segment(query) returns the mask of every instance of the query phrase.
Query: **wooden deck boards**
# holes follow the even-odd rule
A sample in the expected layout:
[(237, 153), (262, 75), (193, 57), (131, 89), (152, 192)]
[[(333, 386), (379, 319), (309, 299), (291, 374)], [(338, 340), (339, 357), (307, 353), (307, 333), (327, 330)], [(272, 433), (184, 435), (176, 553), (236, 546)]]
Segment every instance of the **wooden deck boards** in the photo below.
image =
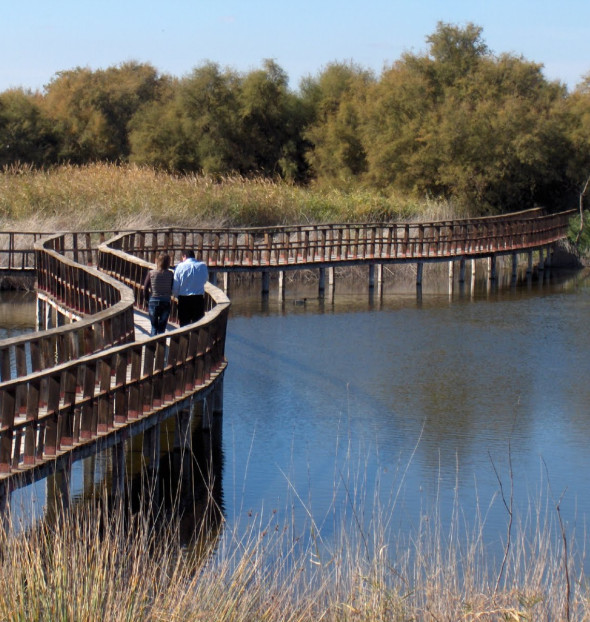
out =
[[(135, 338), (137, 342), (142, 342), (146, 340), (150, 337), (151, 329), (151, 324), (149, 316), (146, 312), (134, 309)], [(177, 326), (168, 322), (166, 331), (174, 330)]]

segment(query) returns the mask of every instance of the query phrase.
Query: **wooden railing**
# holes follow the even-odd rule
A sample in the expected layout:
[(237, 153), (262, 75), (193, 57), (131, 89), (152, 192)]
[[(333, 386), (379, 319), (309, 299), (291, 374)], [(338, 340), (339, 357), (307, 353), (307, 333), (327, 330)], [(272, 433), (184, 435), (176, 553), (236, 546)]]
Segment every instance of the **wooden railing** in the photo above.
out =
[[(149, 262), (154, 262), (157, 254), (164, 251), (171, 254), (173, 263), (178, 262), (183, 248), (193, 248), (210, 268), (219, 270), (275, 268), (330, 263), (367, 261), (422, 261), (443, 260), (455, 257), (475, 257), (521, 251), (549, 244), (565, 237), (573, 210), (557, 214), (543, 215), (536, 209), (506, 216), (425, 223), (338, 224), (232, 229), (182, 229), (174, 228), (138, 231), (119, 235), (112, 243), (113, 248)], [(134, 278), (134, 272), (139, 267), (129, 265), (129, 278)]]
[[(33, 274), (36, 268), (35, 242), (55, 234), (46, 232), (0, 231), (0, 273), (17, 272), (23, 273), (29, 271)], [(69, 232), (64, 234), (61, 252), (78, 263), (89, 265), (96, 264), (96, 258), (98, 245), (107, 239), (121, 232), (123, 230), (98, 230), (82, 232)]]
[[(65, 310), (72, 320), (70, 324), (9, 339), (0, 342), (0, 381), (7, 381), (46, 369), (113, 346), (134, 341), (133, 302), (131, 292), (119, 282), (93, 268), (76, 263), (62, 254), (66, 234), (60, 234), (35, 243), (38, 292), (50, 299), (52, 304)], [(19, 409), (23, 409), (24, 395), (19, 398)]]
[[(0, 383), (2, 422), (0, 433), (0, 473), (8, 473), (56, 456), (58, 452), (84, 442), (91, 441), (123, 424), (134, 421), (163, 406), (175, 404), (206, 385), (225, 368), (224, 349), (228, 302), (219, 289), (208, 293), (217, 298), (215, 307), (201, 322), (145, 341), (116, 347), (16, 379)], [(19, 402), (18, 396), (26, 394), (26, 402)]]
[[(50, 463), (62, 452), (78, 450), (126, 424), (132, 425), (166, 406), (181, 402), (196, 392), (205, 390), (225, 367), (224, 347), (229, 301), (224, 293), (209, 284), (206, 291), (208, 313), (199, 323), (137, 343), (133, 339), (133, 292), (121, 283), (91, 267), (78, 264), (61, 253), (66, 248), (64, 233), (36, 244), (39, 289), (56, 303), (75, 311), (82, 318), (66, 326), (1, 342), (2, 380), (0, 384), (0, 474), (20, 473)], [(16, 372), (11, 371), (11, 359), (16, 362)], [(107, 245), (101, 251), (106, 257), (110, 252)], [(90, 335), (101, 335), (97, 340)]]

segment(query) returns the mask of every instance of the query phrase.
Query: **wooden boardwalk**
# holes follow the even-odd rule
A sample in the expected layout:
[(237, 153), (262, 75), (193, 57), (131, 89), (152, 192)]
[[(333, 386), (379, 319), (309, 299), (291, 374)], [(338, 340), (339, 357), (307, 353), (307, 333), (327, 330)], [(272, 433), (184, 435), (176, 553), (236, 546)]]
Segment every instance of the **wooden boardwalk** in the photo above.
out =
[(332, 224), (248, 229), (167, 229), (126, 232), (107, 232), (69, 232), (43, 238), (35, 233), (0, 232), (0, 268), (37, 271), (38, 315), (47, 329), (0, 342), (0, 484), (12, 487), (39, 477), (111, 443), (116, 444), (198, 400), (218, 395), (225, 367), (225, 339), (230, 299), (210, 282), (206, 289), (206, 317), (188, 327), (174, 328), (176, 306), (173, 300), (170, 331), (150, 338), (150, 324), (143, 301), (143, 280), (160, 252), (170, 253), (174, 264), (185, 248), (192, 248), (208, 263), (211, 275), (236, 271), (262, 272), (263, 291), (270, 270), (318, 268), (322, 270), (340, 265), (368, 265), (371, 269), (382, 264), (415, 262), (420, 276), (422, 263), (487, 258), (493, 266), (497, 255), (512, 254), (514, 267), (519, 253), (549, 253), (552, 245), (567, 236), (570, 217), (575, 211), (547, 215), (539, 209), (496, 217), (427, 223)]
[(38, 294), (38, 318), (45, 321), (47, 329), (0, 342), (0, 502), (14, 489), (63, 468), (70, 469), (72, 462), (110, 446), (118, 445), (134, 435), (149, 429), (171, 415), (191, 411), (194, 402), (213, 400), (204, 411), (210, 415), (216, 411), (226, 364), (224, 352), (229, 301), (222, 291), (208, 284), (205, 295), (207, 312), (203, 320), (178, 329), (171, 324), (166, 334), (150, 337), (150, 319), (135, 299), (134, 292), (144, 282), (130, 283), (125, 266), (116, 279), (84, 263), (74, 261), (66, 250), (70, 234), (59, 234), (35, 243)]

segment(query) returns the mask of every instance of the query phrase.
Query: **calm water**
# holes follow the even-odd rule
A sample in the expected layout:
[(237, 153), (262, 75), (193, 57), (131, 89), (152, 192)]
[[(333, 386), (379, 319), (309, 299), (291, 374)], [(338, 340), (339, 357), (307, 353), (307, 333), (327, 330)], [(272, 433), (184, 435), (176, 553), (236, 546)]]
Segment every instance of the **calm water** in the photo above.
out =
[[(590, 312), (590, 281), (584, 272), (516, 286), (491, 288), (482, 280), (474, 291), (448, 293), (445, 279), (418, 296), (413, 285), (387, 283), (382, 295), (369, 296), (365, 280), (337, 281), (335, 293), (318, 299), (316, 284), (287, 286), (284, 301), (274, 292), (262, 300), (257, 285), (234, 287), (226, 350), (229, 366), (225, 376), (222, 434), (222, 505), (229, 525), (247, 525), (261, 516), (302, 526), (311, 516), (329, 538), (351, 496), (364, 499), (368, 517), (376, 497), (397, 530), (415, 528), (421, 515), (436, 510), (447, 525), (456, 497), (469, 522), (477, 508), (487, 513), (486, 534), (492, 549), (506, 530), (506, 514), (499, 496), (499, 478), (507, 491), (514, 481), (517, 509), (524, 515), (532, 502), (548, 499), (552, 508), (561, 496), (561, 511), (568, 528), (583, 525), (590, 514), (590, 332), (586, 323)], [(7, 309), (15, 306), (0, 304), (1, 330), (14, 331)], [(32, 300), (17, 312), (32, 327), (35, 318)], [(44, 503), (42, 491), (35, 503)]]
[(303, 521), (310, 511), (326, 532), (330, 530), (353, 488), (371, 510), (375, 495), (391, 515), (392, 525), (402, 529), (415, 528), (421, 514), (437, 511), (447, 525), (456, 497), (469, 523), (477, 508), (487, 513), (486, 535), (492, 545), (505, 535), (507, 516), (499, 496), (499, 477), (508, 495), (512, 478), (521, 519), (532, 504), (546, 499), (553, 508), (562, 495), (561, 512), (570, 529), (590, 518), (590, 332), (586, 323), (590, 312), (590, 282), (584, 272), (573, 276), (490, 290), (485, 281), (478, 283), (475, 293), (448, 293), (445, 280), (418, 298), (414, 286), (386, 287), (382, 297), (368, 295), (366, 282), (337, 283), (334, 296), (319, 300), (314, 286), (287, 289), (284, 303), (272, 292), (267, 302), (235, 290), (227, 343), (228, 366), (224, 394), (224, 499), (228, 519), (240, 522), (253, 511), (287, 508)]

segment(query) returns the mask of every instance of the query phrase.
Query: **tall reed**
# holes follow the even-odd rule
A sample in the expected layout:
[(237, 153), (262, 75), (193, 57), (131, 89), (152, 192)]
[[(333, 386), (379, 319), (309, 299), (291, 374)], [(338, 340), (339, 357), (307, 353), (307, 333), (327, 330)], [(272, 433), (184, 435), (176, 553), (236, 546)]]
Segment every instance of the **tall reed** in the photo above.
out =
[(104, 164), (92, 164), (83, 166), (66, 165), (46, 170), (38, 170), (28, 167), (11, 167), (0, 171), (0, 228), (5, 229), (18, 229), (26, 223), (29, 229), (56, 230), (72, 230), (138, 228), (170, 225), (191, 226), (260, 226), (314, 222), (339, 222), (408, 219), (427, 212), (429, 218), (435, 214), (447, 217), (452, 208), (445, 202), (415, 200), (362, 188), (346, 191), (329, 188), (296, 186), (263, 178), (247, 178), (236, 176), (217, 178), (195, 175), (177, 176), (135, 166), (119, 166)]
[[(342, 507), (334, 507), (335, 536), (326, 540), (310, 506), (305, 507), (308, 519), (305, 525), (296, 524), (284, 513), (262, 509), (248, 516), (246, 524), (224, 524), (219, 536), (205, 548), (181, 546), (175, 519), (164, 523), (164, 527), (139, 514), (130, 519), (121, 504), (108, 511), (88, 507), (66, 511), (57, 522), (47, 519), (26, 534), (7, 529), (1, 533), (2, 556), (0, 560), (0, 620), (76, 621), (82, 620), (253, 621), (302, 621), (519, 620), (586, 620), (590, 615), (590, 601), (581, 552), (572, 533), (563, 532), (553, 506), (545, 500), (532, 504), (526, 517), (515, 517), (514, 532), (505, 548), (505, 565), (492, 558), (482, 536), (485, 518), (465, 517), (457, 500), (451, 523), (445, 526), (436, 510), (424, 514), (418, 526), (404, 535), (394, 530), (395, 501), (383, 507), (377, 493), (373, 500), (366, 497), (363, 475), (350, 478), (346, 473), (337, 485), (346, 488)], [(298, 493), (291, 490), (290, 502), (306, 504)]]

